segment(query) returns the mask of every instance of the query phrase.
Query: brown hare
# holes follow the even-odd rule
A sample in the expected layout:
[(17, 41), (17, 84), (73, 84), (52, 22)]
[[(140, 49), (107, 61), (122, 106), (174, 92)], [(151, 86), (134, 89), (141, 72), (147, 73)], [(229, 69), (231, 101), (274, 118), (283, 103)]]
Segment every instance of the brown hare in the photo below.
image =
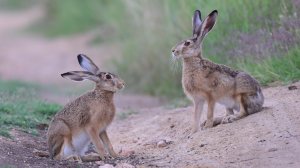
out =
[(115, 106), (113, 100), (114, 93), (124, 87), (124, 81), (114, 74), (107, 72), (101, 72), (91, 59), (84, 55), (81, 54), (77, 56), (80, 66), (87, 71), (73, 71), (61, 74), (62, 77), (77, 81), (81, 81), (86, 79), (96, 82), (95, 90), (84, 94), (68, 104), (59, 112), (55, 115), (51, 122), (47, 133), (48, 147), (51, 158), (59, 160), (64, 159), (81, 161), (81, 157), (83, 157), (91, 141), (96, 148), (100, 158), (104, 160), (105, 148), (113, 158), (117, 156), (108, 137), (106, 130), (113, 119), (115, 114)]
[[(199, 127), (199, 124), (204, 102), (207, 101), (208, 104), (207, 119), (204, 123), (204, 128), (209, 128), (221, 123), (228, 123), (241, 118), (247, 115), (260, 111), (264, 102), (264, 98), (259, 83), (251, 76), (245, 72), (234, 70), (224, 65), (214, 63), (207, 59), (203, 58), (202, 47), (202, 41), (207, 34), (213, 27), (215, 25), (218, 12), (217, 10), (212, 11), (202, 22), (200, 10), (196, 10), (194, 13), (192, 25), (193, 25), (193, 37), (182, 41), (172, 48), (172, 54), (174, 58), (183, 58), (182, 83), (184, 92), (194, 102), (194, 112), (193, 117), (194, 121), (193, 126), (193, 132), (197, 131)], [(216, 103), (224, 104), (226, 108), (226, 116), (223, 118), (213, 119), (214, 108)], [(234, 114), (234, 110), (239, 113)]]

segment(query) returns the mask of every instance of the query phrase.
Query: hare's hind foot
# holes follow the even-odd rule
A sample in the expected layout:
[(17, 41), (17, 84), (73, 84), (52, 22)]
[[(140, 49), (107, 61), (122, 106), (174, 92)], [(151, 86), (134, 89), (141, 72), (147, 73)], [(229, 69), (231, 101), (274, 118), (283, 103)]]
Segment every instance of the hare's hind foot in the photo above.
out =
[(75, 162), (82, 163), (82, 160), (80, 156), (78, 155), (73, 155), (69, 156), (63, 160), (66, 160)]
[(96, 161), (105, 160), (101, 158), (99, 154), (95, 153), (91, 153), (86, 155), (81, 156), (82, 161), (85, 162), (92, 162)]
[[(216, 117), (216, 118), (214, 118), (213, 122), (212, 122), (213, 123), (212, 126), (211, 126), (211, 123), (207, 126), (207, 120), (203, 122), (201, 125), (201, 128), (203, 130), (203, 129), (211, 128), (211, 127), (214, 127), (222, 123), (223, 118), (222, 117)], [(211, 127), (208, 127), (208, 126), (211, 126)]]
[(238, 114), (230, 115), (226, 116), (222, 119), (221, 124), (224, 124), (231, 123), (242, 118), (246, 116), (246, 114), (242, 113), (243, 114)]
[[(92, 162), (97, 161), (104, 160), (108, 157), (110, 156), (101, 157), (98, 153), (91, 153), (86, 155), (81, 156), (82, 161), (85, 162)], [(117, 158), (117, 153), (115, 157), (113, 156), (110, 157)]]
[(228, 115), (224, 117), (221, 122), (223, 124), (231, 123), (236, 120), (237, 120), (237, 116), (233, 115)]
[(224, 124), (228, 123), (232, 123), (232, 122), (240, 119), (248, 115), (248, 113), (246, 111), (244, 103), (243, 95), (239, 95), (238, 97), (239, 107), (240, 108), (239, 113), (231, 115), (228, 115), (223, 118), (221, 123)]
[(233, 115), (234, 113), (233, 109), (231, 108), (226, 108), (226, 116)]

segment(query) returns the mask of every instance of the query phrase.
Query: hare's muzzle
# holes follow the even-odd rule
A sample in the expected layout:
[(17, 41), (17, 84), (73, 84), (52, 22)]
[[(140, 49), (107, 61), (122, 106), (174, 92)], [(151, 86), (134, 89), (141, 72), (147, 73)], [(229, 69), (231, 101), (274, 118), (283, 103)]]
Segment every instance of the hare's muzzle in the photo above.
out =
[(125, 83), (122, 79), (121, 81), (118, 81), (117, 84), (117, 88), (119, 89), (123, 89), (125, 87)]
[(177, 51), (174, 49), (172, 49), (172, 55), (173, 59), (177, 59), (178, 51)]

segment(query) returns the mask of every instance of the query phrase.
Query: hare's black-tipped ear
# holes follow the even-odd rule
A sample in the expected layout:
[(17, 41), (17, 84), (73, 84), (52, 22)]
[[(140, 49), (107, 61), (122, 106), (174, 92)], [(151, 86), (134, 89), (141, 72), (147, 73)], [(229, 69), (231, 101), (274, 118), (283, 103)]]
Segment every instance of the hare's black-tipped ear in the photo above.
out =
[(99, 78), (92, 73), (91, 72), (83, 71), (70, 71), (72, 72), (68, 72), (61, 74), (62, 77), (76, 81), (81, 81), (87, 79), (91, 80), (96, 82), (99, 81)]
[(195, 10), (193, 18), (193, 37), (198, 37), (200, 33), (201, 29), (202, 20), (201, 18), (201, 14), (200, 10)]
[(206, 18), (202, 24), (201, 29), (201, 38), (204, 38), (207, 33), (212, 29), (216, 22), (217, 14), (218, 16), (218, 12), (219, 11), (215, 10), (211, 12)]
[(96, 75), (99, 71), (99, 69), (95, 64), (90, 58), (83, 54), (80, 54), (77, 56), (78, 60), (78, 61), (81, 67), (90, 72)]

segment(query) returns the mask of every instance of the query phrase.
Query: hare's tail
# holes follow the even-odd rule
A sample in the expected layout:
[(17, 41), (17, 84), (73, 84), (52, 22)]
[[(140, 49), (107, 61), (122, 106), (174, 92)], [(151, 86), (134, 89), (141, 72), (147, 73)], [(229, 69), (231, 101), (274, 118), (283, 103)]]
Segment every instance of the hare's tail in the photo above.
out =
[(246, 109), (248, 114), (252, 114), (258, 112), (262, 110), (262, 108), (264, 101), (264, 97), (262, 92), (260, 88), (259, 87), (256, 93), (257, 94), (249, 95), (248, 95), (244, 98), (246, 98), (245, 102), (246, 106)]
[(51, 160), (52, 158), (53, 160), (55, 156), (56, 157), (60, 152), (64, 142), (63, 136), (59, 136), (55, 135), (57, 136), (50, 136), (48, 140), (48, 148)]

